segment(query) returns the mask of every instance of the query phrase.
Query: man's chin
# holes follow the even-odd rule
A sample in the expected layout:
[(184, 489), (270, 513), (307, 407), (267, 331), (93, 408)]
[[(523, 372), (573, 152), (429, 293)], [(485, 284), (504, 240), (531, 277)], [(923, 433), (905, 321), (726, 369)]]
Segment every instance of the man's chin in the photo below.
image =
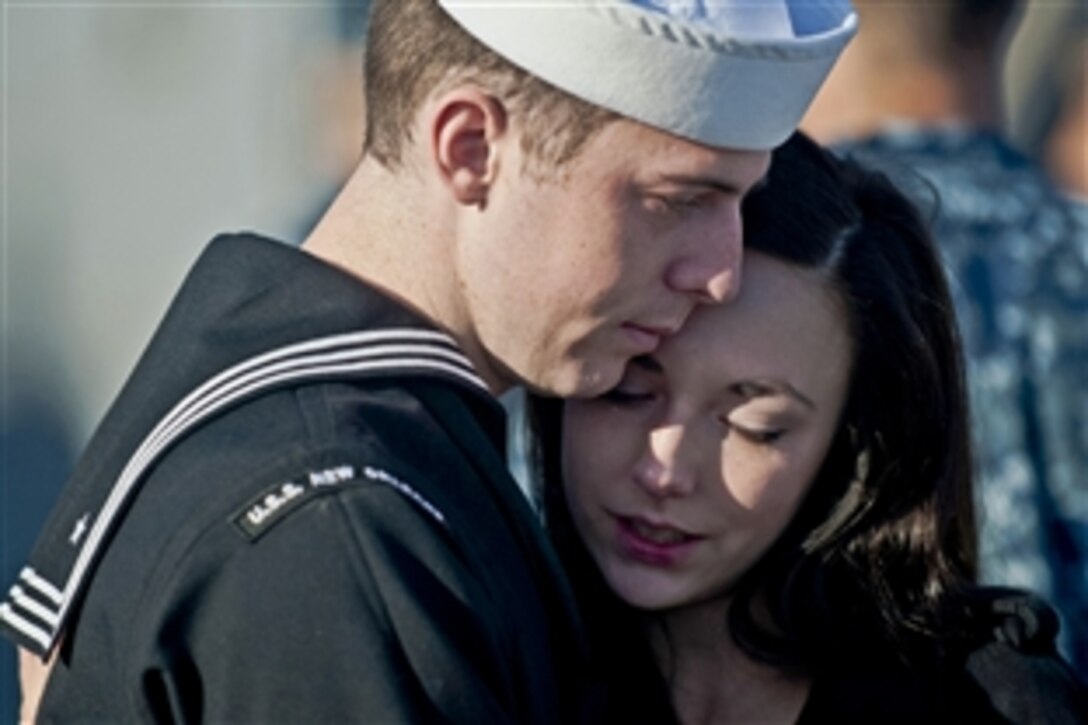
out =
[(601, 395), (616, 386), (622, 377), (623, 366), (617, 363), (606, 365), (582, 365), (571, 375), (567, 376), (556, 382), (555, 389), (551, 394), (564, 398), (591, 398)]
[(519, 376), (521, 385), (533, 393), (546, 397), (573, 398), (591, 398), (601, 395), (616, 386), (621, 379), (626, 361), (617, 357), (601, 360), (567, 359), (561, 363), (545, 367), (541, 366), (536, 370)]

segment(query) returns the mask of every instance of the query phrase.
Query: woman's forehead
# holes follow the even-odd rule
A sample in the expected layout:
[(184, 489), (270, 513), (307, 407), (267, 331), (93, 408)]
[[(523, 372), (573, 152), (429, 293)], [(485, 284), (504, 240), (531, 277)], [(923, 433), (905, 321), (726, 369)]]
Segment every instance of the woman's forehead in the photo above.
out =
[(825, 276), (815, 271), (800, 268), (759, 253), (746, 252), (742, 289), (738, 296), (725, 304), (698, 306), (678, 335), (667, 340), (654, 356), (666, 372), (686, 377), (781, 378), (800, 386), (822, 368), (835, 367), (848, 368), (852, 355), (846, 311)]

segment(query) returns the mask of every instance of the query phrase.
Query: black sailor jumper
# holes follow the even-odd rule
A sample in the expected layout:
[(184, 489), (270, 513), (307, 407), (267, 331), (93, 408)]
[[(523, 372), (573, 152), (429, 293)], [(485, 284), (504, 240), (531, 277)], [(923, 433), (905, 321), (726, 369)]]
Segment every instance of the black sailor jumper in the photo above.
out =
[(584, 718), (587, 656), (572, 597), (555, 556), (503, 462), (504, 414), (454, 342), (428, 322), (347, 274), (301, 251), (249, 234), (214, 239), (191, 273), (143, 357), (76, 467), (28, 563), (0, 606), (4, 634), (42, 655), (59, 646), (59, 659), (43, 697), (40, 716), (47, 720), (139, 721), (565, 723)]

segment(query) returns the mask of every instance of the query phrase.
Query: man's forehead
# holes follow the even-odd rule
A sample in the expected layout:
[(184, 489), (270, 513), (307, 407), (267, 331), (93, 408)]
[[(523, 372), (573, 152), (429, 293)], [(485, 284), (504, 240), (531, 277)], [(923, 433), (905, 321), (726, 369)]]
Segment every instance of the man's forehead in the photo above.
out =
[(646, 172), (663, 180), (681, 184), (732, 188), (738, 186), (747, 187), (765, 176), (770, 164), (771, 152), (710, 147), (653, 131), (656, 143), (648, 142), (644, 144), (632, 143), (630, 149), (632, 153), (643, 153), (649, 161)]

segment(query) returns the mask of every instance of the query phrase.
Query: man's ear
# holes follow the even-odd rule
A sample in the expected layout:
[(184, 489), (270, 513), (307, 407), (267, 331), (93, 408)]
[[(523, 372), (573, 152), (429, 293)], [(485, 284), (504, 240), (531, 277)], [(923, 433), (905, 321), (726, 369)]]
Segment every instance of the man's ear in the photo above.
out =
[(442, 179), (459, 203), (471, 206), (486, 206), (488, 193), (495, 180), (499, 166), (499, 143), (508, 131), (507, 109), (497, 98), (475, 87), (466, 86), (456, 88), (443, 94), (436, 102), (430, 124), (431, 154), (432, 160)]

